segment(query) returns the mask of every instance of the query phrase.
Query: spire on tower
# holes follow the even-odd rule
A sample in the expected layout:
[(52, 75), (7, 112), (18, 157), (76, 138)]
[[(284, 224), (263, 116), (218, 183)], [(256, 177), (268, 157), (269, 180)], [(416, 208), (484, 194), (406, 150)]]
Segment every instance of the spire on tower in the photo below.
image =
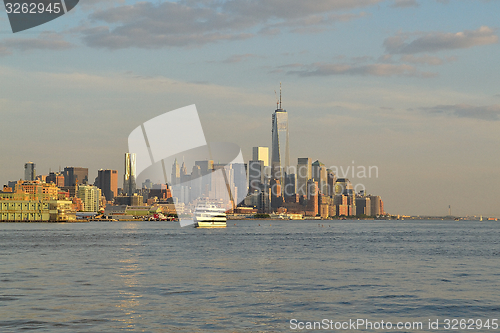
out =
[(280, 94), (279, 105), (279, 109), (282, 109), (282, 95), (281, 80), (280, 83)]

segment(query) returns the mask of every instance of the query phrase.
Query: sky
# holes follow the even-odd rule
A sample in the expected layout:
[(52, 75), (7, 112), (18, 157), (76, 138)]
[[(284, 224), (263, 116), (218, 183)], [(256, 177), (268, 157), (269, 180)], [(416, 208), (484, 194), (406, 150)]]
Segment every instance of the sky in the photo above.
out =
[[(366, 188), (366, 192), (383, 197), (386, 212), (393, 214), (446, 215), (450, 205), (453, 215), (500, 216), (499, 194), (500, 184), (500, 93), (499, 0), (193, 0), (144, 2), (104, 0), (81, 0), (74, 9), (54, 21), (13, 34), (6, 13), (0, 15), (0, 183), (23, 178), (25, 162), (35, 162), (38, 175), (69, 166), (88, 167), (91, 182), (99, 169), (117, 169), (121, 185), (128, 134), (150, 118), (195, 103), (208, 142), (226, 141), (239, 145), (246, 161), (251, 160), (251, 147), (271, 145), (271, 117), (276, 105), (275, 93), (282, 82), (282, 106), (289, 114), (291, 164), (296, 164), (299, 157), (310, 157), (347, 174), (352, 183)], [(365, 177), (357, 171), (376, 166), (377, 173)], [(164, 144), (176, 144), (173, 138)]]

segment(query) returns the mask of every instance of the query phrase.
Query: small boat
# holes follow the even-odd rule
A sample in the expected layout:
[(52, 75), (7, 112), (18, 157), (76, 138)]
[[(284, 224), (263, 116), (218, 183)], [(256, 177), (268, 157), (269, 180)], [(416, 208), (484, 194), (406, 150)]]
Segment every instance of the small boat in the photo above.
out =
[(227, 217), (224, 209), (217, 206), (217, 205), (209, 203), (202, 203), (197, 206), (195, 211), (193, 215), (194, 227), (197, 228), (225, 228), (226, 226)]

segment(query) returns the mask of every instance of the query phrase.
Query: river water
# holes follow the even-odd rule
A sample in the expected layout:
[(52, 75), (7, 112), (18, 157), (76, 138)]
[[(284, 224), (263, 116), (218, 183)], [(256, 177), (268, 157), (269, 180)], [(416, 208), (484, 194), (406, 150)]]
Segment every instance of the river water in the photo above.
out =
[[(368, 321), (423, 322), (423, 329), (410, 329), (401, 331), (428, 331), (428, 320), (439, 320), (440, 330), (445, 319), (500, 319), (500, 222), (470, 221), (229, 221), (226, 229), (208, 229), (180, 228), (177, 222), (97, 222), (66, 224), (31, 223), (0, 223), (0, 332), (19, 332), (27, 330), (41, 332), (292, 332), (302, 331), (290, 323), (322, 321), (342, 322), (363, 318)], [(365, 327), (359, 327), (354, 331), (371, 331)]]

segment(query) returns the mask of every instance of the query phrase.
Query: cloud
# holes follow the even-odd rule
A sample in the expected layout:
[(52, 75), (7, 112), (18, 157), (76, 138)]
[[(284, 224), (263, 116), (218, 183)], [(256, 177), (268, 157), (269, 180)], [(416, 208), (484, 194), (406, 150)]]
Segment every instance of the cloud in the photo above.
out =
[(255, 54), (237, 54), (229, 57), (222, 61), (222, 63), (232, 64), (233, 63), (237, 63), (248, 60), (248, 59), (252, 58), (256, 58), (261, 57)]
[(436, 114), (443, 114), (460, 118), (470, 118), (483, 120), (490, 121), (496, 121), (500, 120), (500, 105), (498, 104), (487, 106), (474, 106), (466, 104), (458, 104), (454, 105), (439, 105), (432, 107), (423, 107), (419, 109), (429, 113)]
[(498, 36), (494, 34), (494, 30), (486, 26), (483, 26), (476, 30), (466, 30), (462, 32), (454, 33), (432, 32), (408, 42), (407, 43), (408, 36), (400, 35), (386, 38), (383, 44), (389, 54), (412, 54), (426, 52), (436, 52), (444, 50), (463, 49), (481, 45), (494, 44), (498, 42)]
[(198, 45), (225, 40), (233, 40), (249, 38), (253, 34), (237, 32), (252, 25), (249, 19), (236, 20), (233, 16), (205, 7), (189, 7), (182, 3), (166, 2), (155, 4), (148, 2), (142, 2), (136, 4), (101, 10), (92, 14), (90, 18), (95, 21), (103, 21), (110, 26), (100, 26), (83, 30), (85, 44), (89, 46), (116, 49), (132, 47), (153, 48), (158, 48), (166, 46), (181, 46)]
[(9, 55), (13, 53), (13, 51), (21, 51), (21, 52), (37, 50), (62, 50), (72, 48), (74, 45), (71, 43), (66, 41), (61, 35), (54, 33), (41, 33), (38, 37), (34, 38), (12, 38), (3, 40), (0, 44), (0, 55)]
[(134, 47), (143, 48), (179, 47), (196, 46), (223, 41), (244, 39), (253, 37), (257, 34), (278, 34), (284, 29), (293, 33), (313, 33), (321, 31), (335, 22), (352, 20), (367, 15), (363, 13), (354, 14), (346, 13), (338, 14), (334, 11), (352, 9), (374, 5), (384, 0), (317, 0), (313, 1), (293, 0), (258, 0), (254, 1), (240, 0), (181, 0), (177, 2), (168, 1), (157, 3), (145, 2), (100, 9), (90, 15), (91, 28), (80, 27), (84, 42), (91, 47), (118, 49)]
[(414, 7), (418, 7), (419, 5), (419, 3), (415, 0), (395, 0), (395, 1), (391, 6), (391, 7), (396, 8), (403, 8)]
[(379, 63), (364, 65), (338, 64), (319, 63), (307, 66), (300, 70), (292, 70), (287, 72), (287, 74), (295, 74), (303, 77), (314, 76), (350, 75), (358, 75), (365, 76), (367, 75), (383, 77), (400, 76), (432, 77), (436, 76), (436, 73), (421, 72), (416, 69), (416, 67), (406, 64), (391, 64)]
[(421, 56), (417, 57), (413, 55), (404, 55), (400, 58), (402, 62), (417, 64), (433, 65), (434, 66), (439, 65), (443, 65), (444, 63), (456, 61), (456, 57), (447, 57), (443, 59), (438, 57), (426, 55)]
[(248, 16), (256, 18), (262, 18), (266, 20), (271, 18), (286, 19), (294, 19), (306, 17), (312, 15), (322, 14), (340, 10), (352, 9), (370, 6), (383, 2), (383, 0), (316, 0), (312, 1), (296, 0), (256, 0), (252, 1), (242, 0), (233, 0), (229, 1), (225, 1), (222, 7), (225, 11), (243, 16)]

